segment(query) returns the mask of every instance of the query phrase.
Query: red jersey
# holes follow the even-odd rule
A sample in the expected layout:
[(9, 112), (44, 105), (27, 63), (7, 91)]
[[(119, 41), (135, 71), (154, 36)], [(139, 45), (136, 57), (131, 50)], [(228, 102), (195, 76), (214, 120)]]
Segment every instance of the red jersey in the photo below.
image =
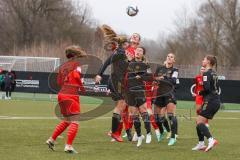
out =
[(196, 105), (202, 105), (204, 101), (203, 96), (199, 95), (199, 93), (202, 89), (203, 91), (203, 79), (202, 75), (197, 75), (195, 78), (195, 86), (196, 84), (194, 92), (196, 95), (195, 99)]
[(199, 91), (203, 90), (203, 79), (202, 75), (197, 75), (195, 78), (195, 86), (196, 84), (194, 92), (197, 96), (199, 92)]
[(81, 80), (81, 68), (79, 62), (73, 61), (69, 61), (60, 67), (59, 72), (57, 79), (58, 83), (61, 87), (61, 89), (59, 93), (73, 95), (78, 95), (79, 88), (81, 91), (85, 91)]
[(130, 46), (127, 48), (127, 52), (125, 53), (132, 55), (130, 56), (134, 58), (135, 56), (135, 50), (136, 48)]
[(152, 98), (153, 94), (152, 87), (152, 82), (145, 82), (145, 91), (146, 97), (148, 97)]

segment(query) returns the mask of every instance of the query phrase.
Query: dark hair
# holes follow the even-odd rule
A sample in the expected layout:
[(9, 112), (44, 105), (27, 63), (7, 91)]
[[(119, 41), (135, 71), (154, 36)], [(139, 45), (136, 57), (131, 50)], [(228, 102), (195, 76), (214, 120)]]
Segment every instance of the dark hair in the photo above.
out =
[(140, 46), (136, 48), (141, 48), (143, 51), (143, 55), (147, 54), (146, 53), (146, 51), (145, 47), (141, 46)]
[(209, 60), (211, 66), (215, 66), (217, 71), (217, 60), (216, 56), (212, 55), (208, 55), (207, 54), (206, 59)]

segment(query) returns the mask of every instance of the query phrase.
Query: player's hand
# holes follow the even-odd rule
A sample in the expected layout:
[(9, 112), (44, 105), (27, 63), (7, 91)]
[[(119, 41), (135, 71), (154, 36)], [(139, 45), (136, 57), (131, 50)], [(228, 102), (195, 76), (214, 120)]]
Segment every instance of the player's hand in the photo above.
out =
[(154, 86), (158, 86), (159, 82), (155, 81), (153, 81), (152, 85)]
[(100, 84), (100, 82), (102, 79), (103, 78), (99, 75), (98, 74), (95, 78), (95, 82)]
[(138, 75), (137, 74), (136, 79), (140, 79), (142, 77)]
[(194, 97), (196, 97), (196, 94), (194, 93), (191, 95)]
[(110, 89), (108, 89), (106, 93), (106, 95), (110, 95), (111, 93)]

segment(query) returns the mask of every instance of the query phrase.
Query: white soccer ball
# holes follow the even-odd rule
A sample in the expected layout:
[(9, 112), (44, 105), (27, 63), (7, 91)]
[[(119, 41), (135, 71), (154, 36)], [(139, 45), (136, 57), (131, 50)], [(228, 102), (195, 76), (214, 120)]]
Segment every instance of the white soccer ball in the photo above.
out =
[(138, 11), (137, 5), (135, 8), (131, 6), (128, 6), (126, 11), (128, 15), (132, 17), (132, 16), (136, 16), (137, 15), (139, 10)]

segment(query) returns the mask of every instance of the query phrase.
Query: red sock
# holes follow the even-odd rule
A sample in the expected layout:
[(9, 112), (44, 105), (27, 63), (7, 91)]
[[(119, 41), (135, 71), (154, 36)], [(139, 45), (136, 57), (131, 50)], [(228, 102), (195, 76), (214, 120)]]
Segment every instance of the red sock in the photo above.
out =
[(72, 143), (76, 136), (78, 131), (78, 128), (79, 124), (77, 123), (72, 122), (69, 127), (69, 129), (67, 135), (68, 136), (67, 143), (68, 145), (72, 145)]
[(146, 97), (146, 100), (147, 108), (152, 109), (152, 98), (150, 97)]
[(53, 140), (57, 140), (55, 139), (68, 127), (70, 123), (66, 122), (67, 121), (63, 121), (59, 123), (56, 127), (53, 133), (52, 138)]
[(196, 109), (196, 113), (198, 116), (201, 112), (201, 109), (197, 110)]
[(118, 127), (117, 133), (120, 137), (121, 135), (121, 134), (123, 127), (123, 122), (120, 122), (119, 126)]
[(205, 124), (208, 124), (208, 118), (206, 122)]
[(154, 115), (152, 115), (154, 114), (150, 115), (150, 121), (152, 125), (155, 130), (158, 129), (158, 125), (156, 124)]
[(122, 114), (122, 119), (124, 124), (125, 130), (129, 129), (129, 117), (128, 110), (128, 106), (126, 106), (126, 107)]

